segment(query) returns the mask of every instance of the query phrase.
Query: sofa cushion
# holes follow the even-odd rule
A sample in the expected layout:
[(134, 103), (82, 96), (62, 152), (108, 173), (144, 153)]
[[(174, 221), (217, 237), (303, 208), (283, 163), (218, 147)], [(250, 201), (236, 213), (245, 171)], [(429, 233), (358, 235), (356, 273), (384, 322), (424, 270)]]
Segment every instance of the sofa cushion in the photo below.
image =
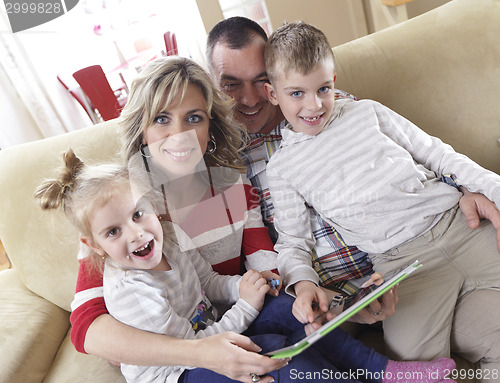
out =
[(98, 382), (113, 383), (124, 383), (125, 380), (118, 367), (111, 364), (99, 357), (80, 353), (76, 351), (71, 341), (68, 333), (61, 346), (55, 358), (51, 368), (43, 383), (59, 383), (63, 382), (80, 383)]
[(0, 377), (0, 383), (20, 383), (41, 382), (47, 373), (62, 341), (67, 333), (69, 326), (69, 313), (26, 289), (15, 270), (11, 269), (0, 272), (0, 321), (0, 359), (2, 363), (2, 370)]
[(379, 101), (415, 123), (428, 133), (440, 138), (487, 169), (500, 173), (500, 146), (498, 140), (500, 136), (500, 109), (497, 104), (500, 99), (500, 45), (497, 40), (500, 33), (500, 3), (494, 0), (454, 0), (429, 12), (392, 27), (339, 46), (335, 48), (337, 80), (336, 86), (361, 98), (368, 98)]
[(0, 236), (11, 261), (20, 278), (27, 288), (51, 302), (68, 311), (75, 291), (77, 269), (78, 234), (60, 211), (42, 211), (38, 200), (33, 197), (36, 188), (47, 178), (55, 177), (57, 168), (62, 164), (62, 153), (71, 147), (84, 161), (90, 159), (94, 163), (117, 159), (118, 144), (117, 125), (115, 120), (62, 135), (5, 149), (0, 151), (0, 188), (4, 196), (0, 200)]

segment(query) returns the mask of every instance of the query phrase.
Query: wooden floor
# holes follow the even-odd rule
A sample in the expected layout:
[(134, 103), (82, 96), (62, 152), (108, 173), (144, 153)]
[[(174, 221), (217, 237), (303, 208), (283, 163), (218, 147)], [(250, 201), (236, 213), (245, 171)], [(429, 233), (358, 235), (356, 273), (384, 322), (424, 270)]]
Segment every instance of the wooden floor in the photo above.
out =
[(5, 250), (1, 241), (0, 242), (0, 271), (3, 270), (7, 269), (11, 267), (11, 264), (8, 258)]

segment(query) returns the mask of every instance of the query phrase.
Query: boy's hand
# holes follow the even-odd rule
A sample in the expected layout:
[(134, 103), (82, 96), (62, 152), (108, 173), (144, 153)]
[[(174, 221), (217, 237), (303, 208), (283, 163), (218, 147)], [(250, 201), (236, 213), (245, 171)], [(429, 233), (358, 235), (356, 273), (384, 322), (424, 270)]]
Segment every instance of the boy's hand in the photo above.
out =
[(261, 310), (264, 302), (265, 295), (270, 288), (266, 281), (258, 271), (252, 270), (248, 270), (242, 277), (239, 288), (239, 293), (240, 297), (250, 304), (254, 308), (259, 311)]
[(266, 280), (270, 287), (270, 289), (268, 292), (269, 295), (278, 296), (280, 290), (282, 286), (282, 278), (277, 274), (269, 270), (266, 270), (261, 272), (262, 277)]
[(326, 293), (319, 287), (310, 281), (299, 281), (294, 286), (296, 295), (296, 299), (293, 305), (292, 312), (295, 317), (302, 323), (311, 323), (315, 328), (319, 328), (320, 324), (315, 322), (315, 318), (322, 313), (328, 311), (329, 302)]

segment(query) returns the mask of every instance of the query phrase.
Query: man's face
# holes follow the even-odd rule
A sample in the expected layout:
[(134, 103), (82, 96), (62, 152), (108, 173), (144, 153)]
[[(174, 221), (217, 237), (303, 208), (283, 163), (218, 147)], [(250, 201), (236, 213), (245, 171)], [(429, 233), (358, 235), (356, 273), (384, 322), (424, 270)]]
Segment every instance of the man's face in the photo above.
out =
[(264, 84), (268, 83), (264, 60), (264, 53), (265, 41), (261, 38), (256, 37), (250, 44), (242, 49), (236, 50), (219, 43), (214, 48), (212, 58), (212, 78), (215, 84), (220, 90), (236, 100), (237, 104), (236, 113), (236, 119), (244, 124), (249, 133), (269, 134), (283, 119), (280, 109), (269, 102), (264, 89)]

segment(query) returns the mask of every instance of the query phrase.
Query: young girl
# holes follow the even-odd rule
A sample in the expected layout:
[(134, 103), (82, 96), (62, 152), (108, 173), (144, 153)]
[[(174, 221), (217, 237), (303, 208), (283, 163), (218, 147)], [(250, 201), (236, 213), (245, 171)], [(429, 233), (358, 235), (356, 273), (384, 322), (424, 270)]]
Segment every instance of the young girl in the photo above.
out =
[[(253, 270), (248, 271), (242, 276), (219, 276), (196, 250), (180, 251), (171, 223), (165, 223), (165, 234), (157, 217), (152, 193), (144, 194), (144, 185), (134, 183), (134, 178), (126, 168), (116, 165), (85, 166), (70, 149), (64, 156), (65, 166), (57, 179), (49, 180), (40, 186), (35, 194), (44, 209), (63, 208), (69, 220), (80, 230), (80, 239), (92, 252), (96, 266), (104, 266), (104, 296), (110, 313), (119, 320), (147, 331), (160, 332), (186, 339), (202, 338), (212, 334), (228, 331), (242, 332), (254, 321), (248, 332), (267, 351), (289, 343), (298, 336), (304, 336), (303, 326), (291, 316), (291, 302), (272, 296), (259, 315), (266, 293), (271, 289), (260, 273)], [(293, 382), (301, 375), (313, 382), (452, 382), (443, 378), (447, 372), (454, 368), (453, 360), (444, 358), (431, 362), (393, 362), (353, 339), (341, 330), (334, 330), (330, 334), (296, 357), (284, 368), (272, 374), (276, 382)], [(122, 364), (121, 369), (128, 382), (228, 382), (228, 378), (204, 369), (193, 369), (184, 366), (154, 367), (136, 366)], [(217, 313), (210, 300), (218, 300), (234, 305), (216, 322)], [(259, 381), (259, 376), (250, 373), (253, 382)]]
[[(138, 181), (163, 194), (165, 202), (160, 211), (162, 218), (177, 223), (179, 245), (185, 250), (195, 248), (220, 274), (231, 275), (241, 274), (247, 269), (254, 269), (262, 272), (266, 279), (280, 279), (276, 272), (276, 256), (266, 228), (262, 223), (258, 195), (241, 172), (245, 170), (238, 152), (244, 145), (244, 132), (232, 117), (233, 102), (215, 89), (207, 73), (193, 61), (177, 56), (154, 61), (143, 70), (132, 84), (127, 104), (121, 114), (120, 124), (125, 158), (143, 179)], [(77, 350), (83, 352), (97, 343), (98, 354), (102, 355), (103, 347), (88, 329), (96, 323), (95, 319), (108, 313), (102, 295), (102, 277), (96, 273), (88, 273), (85, 255), (81, 253), (77, 290), (72, 306), (71, 320), (72, 324), (71, 339)], [(101, 332), (110, 337), (113, 332), (106, 328)], [(108, 321), (107, 325), (115, 326), (114, 321)], [(133, 347), (121, 347), (130, 351)]]

